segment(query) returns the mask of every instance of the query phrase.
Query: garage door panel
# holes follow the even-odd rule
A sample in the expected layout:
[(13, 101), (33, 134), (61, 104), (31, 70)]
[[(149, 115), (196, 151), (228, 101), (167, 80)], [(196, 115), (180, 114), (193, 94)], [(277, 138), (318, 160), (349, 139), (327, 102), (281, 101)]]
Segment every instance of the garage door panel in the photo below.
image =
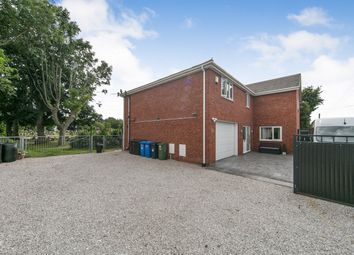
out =
[(216, 124), (216, 160), (217, 160), (235, 155), (236, 149), (236, 144), (237, 136), (236, 138), (237, 125), (232, 123), (228, 123), (218, 122)]

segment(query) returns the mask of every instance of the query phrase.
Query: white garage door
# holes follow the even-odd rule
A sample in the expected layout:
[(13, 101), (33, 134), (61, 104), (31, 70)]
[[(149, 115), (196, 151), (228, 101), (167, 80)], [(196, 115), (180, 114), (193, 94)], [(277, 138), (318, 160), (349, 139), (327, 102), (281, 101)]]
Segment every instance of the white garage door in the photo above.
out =
[(216, 160), (217, 160), (235, 155), (237, 155), (237, 147), (236, 143), (237, 139), (237, 124), (221, 122), (216, 122)]

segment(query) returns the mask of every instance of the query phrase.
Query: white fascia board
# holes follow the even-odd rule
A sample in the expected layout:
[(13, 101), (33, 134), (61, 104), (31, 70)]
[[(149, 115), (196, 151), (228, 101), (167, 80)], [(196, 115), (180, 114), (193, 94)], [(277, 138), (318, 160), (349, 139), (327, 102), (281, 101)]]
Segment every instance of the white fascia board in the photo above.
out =
[(214, 63), (213, 62), (210, 66), (206, 66), (206, 68), (209, 68), (219, 73), (223, 76), (231, 81), (238, 87), (245, 91), (254, 96), (255, 94), (253, 91), (236, 79), (230, 74), (227, 72), (222, 68), (216, 64)]

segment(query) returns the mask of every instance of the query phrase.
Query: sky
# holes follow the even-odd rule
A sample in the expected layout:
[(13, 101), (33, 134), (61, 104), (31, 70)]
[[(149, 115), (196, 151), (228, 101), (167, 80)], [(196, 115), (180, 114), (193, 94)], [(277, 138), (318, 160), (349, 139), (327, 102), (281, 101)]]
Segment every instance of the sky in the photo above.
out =
[[(131, 89), (213, 58), (215, 62), (244, 84), (265, 80), (298, 73), (302, 73), (302, 86), (321, 86), (323, 92), (324, 104), (313, 113), (312, 117), (316, 118), (320, 112), (321, 117), (339, 117), (354, 116), (354, 19), (351, 14), (354, 9), (354, 1), (347, 0), (337, 1), (300, 1), (271, 1), (196, 0), (192, 1), (176, 0), (62, 0), (57, 3), (68, 9), (72, 19), (77, 22), (81, 29), (81, 36), (90, 42), (98, 58), (107, 62), (113, 67), (112, 79), (106, 96), (98, 90), (94, 102), (97, 111), (105, 117), (123, 118), (123, 100), (115, 95), (117, 91)], [(101, 107), (96, 106), (101, 103)]]

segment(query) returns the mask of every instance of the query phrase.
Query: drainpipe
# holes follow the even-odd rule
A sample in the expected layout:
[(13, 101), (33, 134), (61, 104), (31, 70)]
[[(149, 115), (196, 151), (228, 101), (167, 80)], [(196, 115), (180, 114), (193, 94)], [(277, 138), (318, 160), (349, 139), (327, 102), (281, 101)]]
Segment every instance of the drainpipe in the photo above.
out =
[(131, 109), (130, 111), (131, 106), (130, 99), (130, 95), (128, 98), (128, 119), (127, 117), (128, 122), (127, 133), (127, 137), (128, 139), (127, 138), (128, 145), (127, 145), (129, 148), (130, 144), (130, 127), (131, 113)]
[(206, 93), (205, 76), (205, 71), (204, 66), (201, 66), (201, 68), (203, 72), (203, 118), (203, 132), (202, 133), (203, 137), (203, 157), (202, 166), (205, 167), (206, 165)]
[[(126, 147), (125, 146), (125, 128), (126, 130), (125, 125), (126, 125), (125, 118), (125, 98), (123, 98), (123, 126), (122, 141), (122, 151), (124, 151)], [(91, 132), (92, 134), (92, 129)]]

